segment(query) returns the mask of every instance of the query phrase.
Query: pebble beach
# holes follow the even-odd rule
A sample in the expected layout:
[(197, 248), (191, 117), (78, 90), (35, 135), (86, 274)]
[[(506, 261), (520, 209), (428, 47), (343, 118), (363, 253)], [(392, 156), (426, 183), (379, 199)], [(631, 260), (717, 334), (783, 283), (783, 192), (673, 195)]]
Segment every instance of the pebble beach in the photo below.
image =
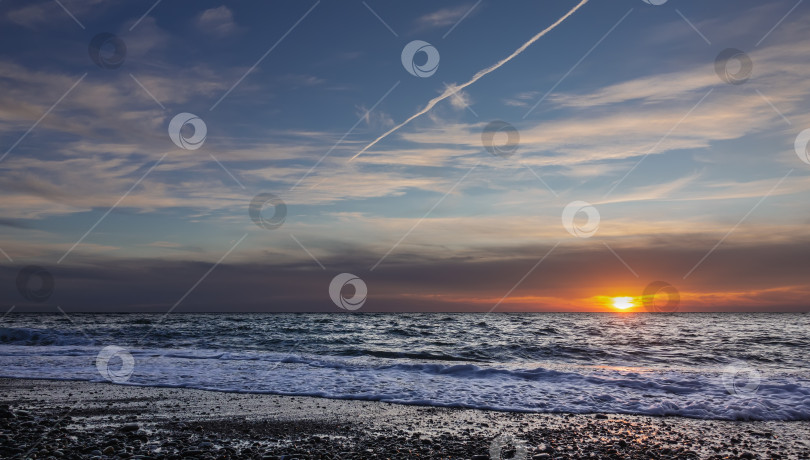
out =
[(803, 422), (761, 421), (718, 421), (673, 417), (658, 417), (603, 414), (537, 414), (403, 405), (371, 401), (341, 400), (308, 397), (229, 393), (190, 389), (127, 386), (102, 383), (17, 379), (0, 379), (0, 458), (131, 459), (226, 459), (230, 458), (273, 459), (464, 459), (481, 460), (493, 458), (558, 459), (699, 459), (797, 459), (810, 457), (810, 424)]

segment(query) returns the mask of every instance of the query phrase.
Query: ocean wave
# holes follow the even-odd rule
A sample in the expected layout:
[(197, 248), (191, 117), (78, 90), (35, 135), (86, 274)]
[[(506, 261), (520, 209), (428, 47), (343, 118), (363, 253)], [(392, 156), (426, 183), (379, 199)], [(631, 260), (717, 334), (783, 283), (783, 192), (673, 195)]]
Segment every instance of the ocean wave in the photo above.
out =
[(94, 341), (88, 339), (79, 333), (63, 331), (31, 328), (0, 328), (0, 343), (13, 345), (36, 346), (50, 345), (57, 346), (93, 345)]
[[(469, 363), (410, 362), (296, 354), (213, 353), (196, 350), (131, 350), (135, 360), (134, 372), (125, 383), (131, 385), (180, 387), (243, 393), (259, 393), (384, 401), (395, 403), (524, 412), (561, 413), (606, 413), (685, 417), (728, 420), (810, 420), (810, 381), (785, 375), (763, 376), (754, 389), (740, 385), (730, 389), (721, 372), (688, 373), (582, 367), (563, 369), (543, 367), (503, 367)], [(62, 353), (59, 360), (49, 358), (47, 367), (25, 354), (0, 354), (3, 377), (105, 381), (93, 365), (94, 347), (71, 348), (67, 354), (68, 347), (40, 346), (37, 355), (47, 357)]]
[(337, 356), (364, 356), (380, 358), (419, 360), (438, 361), (476, 361), (477, 359), (472, 356), (461, 356), (443, 353), (419, 352), (407, 352), (393, 351), (374, 349), (364, 349), (354, 347), (335, 351)]
[[(606, 413), (680, 416), (716, 419), (781, 420), (810, 420), (810, 363), (806, 354), (810, 316), (804, 315), (568, 315), (495, 314), (487, 316), (446, 313), (389, 315), (171, 315), (165, 318), (151, 315), (73, 315), (70, 322), (62, 315), (8, 315), (0, 332), (0, 373), (9, 377), (105, 381), (96, 366), (96, 356), (104, 346), (117, 345), (132, 355), (136, 366), (125, 384), (185, 387), (219, 391), (269, 393), (386, 401), (395, 403), (532, 412)], [(753, 392), (745, 381), (728, 383), (725, 367), (740, 360), (757, 373)], [(778, 338), (762, 332), (780, 330)]]

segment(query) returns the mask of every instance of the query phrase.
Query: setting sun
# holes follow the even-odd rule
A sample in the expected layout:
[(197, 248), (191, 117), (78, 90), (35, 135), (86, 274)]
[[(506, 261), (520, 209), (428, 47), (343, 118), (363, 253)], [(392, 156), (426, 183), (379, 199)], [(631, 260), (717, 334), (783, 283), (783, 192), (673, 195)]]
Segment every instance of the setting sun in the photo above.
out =
[(632, 297), (616, 297), (612, 299), (612, 306), (617, 309), (624, 310), (633, 307), (633, 301)]

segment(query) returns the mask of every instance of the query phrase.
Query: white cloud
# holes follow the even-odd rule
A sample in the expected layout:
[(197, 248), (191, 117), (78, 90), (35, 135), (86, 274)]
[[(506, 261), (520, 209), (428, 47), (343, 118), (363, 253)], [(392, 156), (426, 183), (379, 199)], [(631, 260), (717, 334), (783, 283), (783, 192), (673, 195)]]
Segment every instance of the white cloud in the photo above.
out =
[(394, 121), (390, 115), (379, 109), (371, 110), (371, 111), (364, 105), (356, 105), (356, 114), (358, 117), (362, 117), (366, 125), (375, 128), (388, 128), (394, 125)]
[(519, 107), (528, 107), (530, 103), (535, 100), (539, 97), (540, 93), (539, 91), (531, 91), (519, 93), (511, 98), (504, 99), (504, 104), (508, 106)]
[(206, 34), (212, 34), (221, 37), (227, 36), (237, 31), (238, 27), (233, 17), (233, 13), (226, 5), (205, 10), (201, 13), (196, 22), (197, 26)]
[(83, 23), (102, 14), (113, 2), (102, 0), (61, 1), (66, 11), (57, 2), (46, 0), (37, 2), (29, 2), (24, 6), (8, 10), (5, 16), (6, 20), (30, 29), (37, 30), (43, 27), (49, 27), (64, 23), (66, 24), (74, 22), (70, 15), (74, 16), (79, 21)]
[(466, 93), (463, 89), (459, 89), (456, 84), (445, 84), (445, 88), (451, 91), (450, 102), (452, 107), (458, 110), (463, 110), (467, 108), (471, 105), (471, 99), (468, 93)]
[(426, 14), (417, 19), (417, 25), (420, 29), (446, 27), (454, 24), (458, 21), (472, 8), (473, 4), (471, 3), (452, 7), (442, 8), (442, 9)]

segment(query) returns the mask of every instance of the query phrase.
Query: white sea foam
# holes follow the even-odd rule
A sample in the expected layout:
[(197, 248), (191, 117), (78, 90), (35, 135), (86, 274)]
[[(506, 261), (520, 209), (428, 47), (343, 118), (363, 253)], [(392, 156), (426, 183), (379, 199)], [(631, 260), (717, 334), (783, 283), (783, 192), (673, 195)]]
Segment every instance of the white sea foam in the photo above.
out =
[[(472, 314), (306, 315), (92, 315), (34, 315), (8, 315), (0, 331), (0, 376), (103, 381), (111, 375), (129, 385), (186, 387), (234, 392), (255, 392), (388, 401), (397, 403), (494, 409), (510, 411), (674, 415), (711, 419), (810, 420), (810, 362), (808, 358), (810, 315), (722, 314), (651, 315), (543, 314), (476, 315)], [(99, 352), (112, 345), (125, 351), (103, 363), (111, 372), (100, 372), (95, 363)], [(134, 362), (133, 373), (115, 371), (131, 355)]]
[[(730, 394), (723, 380), (722, 368), (705, 373), (616, 369), (581, 367), (574, 369), (524, 368), (443, 362), (423, 363), (403, 363), (388, 359), (311, 356), (285, 353), (241, 353), (186, 349), (131, 349), (136, 369), (126, 384), (135, 385), (181, 387), (233, 392), (250, 392), (385, 401), (397, 403), (529, 412), (608, 413), (654, 415), (672, 415), (710, 419), (773, 420), (810, 420), (810, 382), (786, 375), (764, 375), (755, 391), (748, 394)], [(4, 377), (16, 377), (104, 381), (92, 361), (100, 349), (96, 346), (8, 345), (0, 347), (0, 373)]]

